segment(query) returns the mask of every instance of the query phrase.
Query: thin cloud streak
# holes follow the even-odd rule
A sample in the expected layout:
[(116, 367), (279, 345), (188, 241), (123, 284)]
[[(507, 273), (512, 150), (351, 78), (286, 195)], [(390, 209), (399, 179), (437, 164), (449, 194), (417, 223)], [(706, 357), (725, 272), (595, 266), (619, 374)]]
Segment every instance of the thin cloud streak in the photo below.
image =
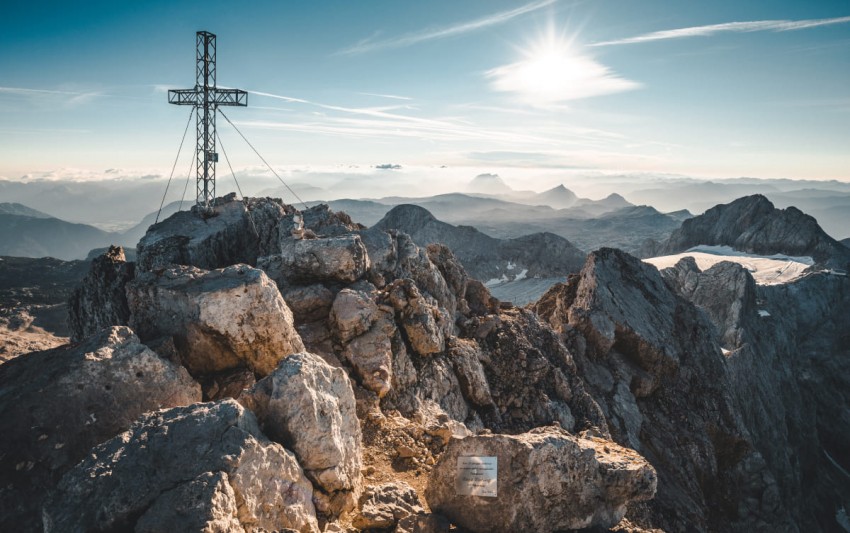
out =
[(357, 93), (362, 95), (383, 98), (401, 100), (408, 101), (412, 101), (414, 98), (404, 96), (385, 94), (373, 93), (363, 92), (361, 93)]
[(399, 48), (409, 46), (423, 42), (455, 36), (475, 31), (484, 28), (504, 23), (514, 18), (550, 6), (559, 0), (538, 0), (511, 10), (504, 11), (474, 20), (442, 28), (424, 30), (383, 40), (364, 40), (348, 48), (338, 51), (337, 55), (349, 55), (360, 54), (386, 48)]
[(770, 20), (735, 22), (698, 26), (653, 32), (633, 37), (600, 42), (591, 44), (590, 46), (597, 47), (639, 43), (682, 38), (709, 36), (721, 33), (746, 33), (762, 31), (772, 31), (776, 32), (793, 31), (830, 25), (850, 23), (850, 16), (833, 18), (800, 20), (795, 21), (789, 20)]

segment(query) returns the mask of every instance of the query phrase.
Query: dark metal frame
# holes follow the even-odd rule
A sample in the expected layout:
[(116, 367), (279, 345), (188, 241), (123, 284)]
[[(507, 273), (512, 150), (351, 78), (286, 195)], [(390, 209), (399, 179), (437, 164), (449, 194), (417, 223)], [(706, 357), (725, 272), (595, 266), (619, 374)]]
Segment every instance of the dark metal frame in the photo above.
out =
[(247, 106), (247, 91), (235, 89), (220, 89), (216, 87), (216, 36), (210, 32), (200, 31), (196, 33), (196, 84), (194, 89), (177, 89), (168, 91), (168, 100), (170, 104), (195, 106), (197, 110), (196, 119), (197, 156), (196, 161), (196, 204), (206, 212), (211, 211), (215, 196), (215, 164), (218, 160), (216, 149), (216, 132), (215, 117), (218, 106)]

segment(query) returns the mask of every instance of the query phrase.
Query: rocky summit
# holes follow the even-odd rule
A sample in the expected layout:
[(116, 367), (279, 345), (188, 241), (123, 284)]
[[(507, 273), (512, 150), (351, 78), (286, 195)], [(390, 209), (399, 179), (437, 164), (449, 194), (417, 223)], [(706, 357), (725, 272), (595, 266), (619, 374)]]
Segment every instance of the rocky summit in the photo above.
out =
[[(365, 227), (323, 205), (300, 211), (273, 198), (217, 198), (213, 214), (178, 213), (151, 227), (138, 246), (138, 262), (129, 262), (118, 247), (97, 258), (69, 301), (71, 344), (22, 355), (0, 367), (0, 531), (432, 532), (463, 531), (832, 531), (840, 528), (850, 502), (850, 436), (848, 278), (833, 270), (813, 271), (788, 283), (759, 286), (742, 266), (724, 262), (702, 272), (690, 259), (661, 271), (618, 249), (604, 248), (590, 253), (575, 273), (525, 309), (497, 300), (465, 267), (451, 245), (396, 227)], [(744, 214), (763, 203), (754, 204), (733, 217), (746, 241), (773, 242), (776, 225)], [(708, 218), (677, 234), (683, 244)], [(777, 251), (820, 253), (816, 245)], [(415, 209), (423, 228), (440, 228)], [(528, 246), (550, 247), (545, 238)], [(730, 246), (725, 229), (717, 238)]]
[(744, 252), (767, 255), (782, 254), (793, 256), (811, 256), (817, 263), (844, 268), (850, 263), (850, 251), (839, 242), (825, 233), (814, 218), (793, 207), (778, 209), (763, 195), (753, 195), (738, 199), (728, 204), (715, 206), (701, 215), (684, 221), (680, 229), (674, 231), (667, 241), (661, 244), (655, 255), (665, 255), (681, 252), (698, 245), (725, 245)]

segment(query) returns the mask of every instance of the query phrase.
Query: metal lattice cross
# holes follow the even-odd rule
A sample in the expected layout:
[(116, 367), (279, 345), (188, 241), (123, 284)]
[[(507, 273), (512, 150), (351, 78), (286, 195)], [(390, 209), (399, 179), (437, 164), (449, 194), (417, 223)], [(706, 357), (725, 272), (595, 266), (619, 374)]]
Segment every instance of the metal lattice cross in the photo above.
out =
[(211, 212), (215, 195), (215, 164), (217, 160), (215, 115), (218, 106), (247, 106), (247, 91), (235, 89), (220, 89), (216, 87), (216, 36), (210, 32), (198, 31), (196, 42), (196, 61), (197, 67), (195, 88), (191, 89), (168, 90), (168, 102), (177, 105), (191, 105), (196, 107), (197, 156), (196, 161), (196, 191), (197, 205), (206, 212)]

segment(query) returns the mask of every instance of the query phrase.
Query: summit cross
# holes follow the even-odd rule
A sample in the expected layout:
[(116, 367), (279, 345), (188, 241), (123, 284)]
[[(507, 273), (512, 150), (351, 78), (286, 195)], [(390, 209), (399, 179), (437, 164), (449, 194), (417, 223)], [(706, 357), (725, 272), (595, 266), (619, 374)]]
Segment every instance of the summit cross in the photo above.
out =
[(216, 149), (216, 124), (215, 119), (216, 111), (219, 106), (247, 106), (247, 92), (239, 89), (221, 89), (216, 87), (216, 35), (205, 31), (199, 31), (196, 35), (196, 83), (194, 89), (176, 89), (167, 91), (169, 104), (194, 106), (196, 113), (196, 204), (205, 213), (211, 213), (215, 196), (215, 164), (218, 160)]

